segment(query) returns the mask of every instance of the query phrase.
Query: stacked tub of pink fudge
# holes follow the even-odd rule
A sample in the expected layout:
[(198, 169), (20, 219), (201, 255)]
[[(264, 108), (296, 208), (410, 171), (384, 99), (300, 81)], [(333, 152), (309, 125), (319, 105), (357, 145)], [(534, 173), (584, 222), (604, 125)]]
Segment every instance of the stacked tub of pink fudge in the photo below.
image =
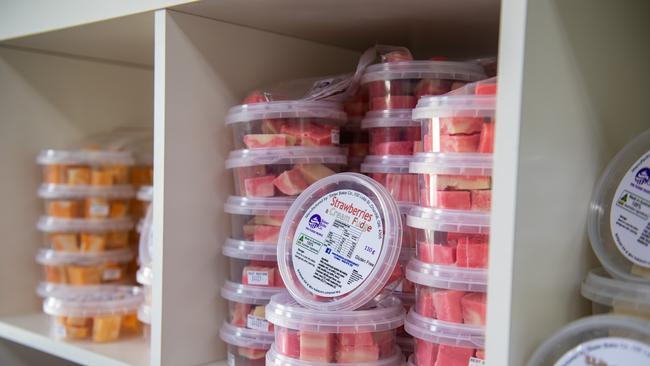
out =
[(280, 229), (285, 215), (296, 197), (309, 186), (320, 179), (344, 170), (347, 165), (346, 150), (340, 146), (340, 129), (348, 120), (341, 104), (323, 101), (271, 100), (270, 95), (254, 91), (239, 105), (231, 108), (226, 117), (226, 123), (233, 132), (235, 148), (229, 155), (225, 165), (233, 173), (235, 194), (228, 199), (224, 208), (231, 218), (232, 228), (231, 235), (223, 245), (223, 254), (230, 259), (230, 276), (221, 290), (221, 294), (229, 303), (228, 319), (221, 328), (220, 336), (227, 343), (229, 365), (249, 366), (264, 365), (266, 354), (274, 339), (273, 325), (265, 319), (265, 307), (273, 295), (283, 292), (285, 287), (278, 269), (276, 249)]
[(480, 364), (484, 358), (484, 329), (486, 322), (487, 276), (491, 198), (492, 153), (494, 142), (496, 79), (489, 79), (465, 85), (444, 95), (422, 97), (413, 111), (413, 119), (422, 123), (422, 151), (415, 154), (408, 170), (417, 177), (417, 193), (420, 203), (410, 211), (405, 222), (407, 229), (415, 231), (416, 257), (411, 259), (406, 268), (406, 278), (415, 285), (415, 305), (408, 314), (405, 323), (405, 330), (415, 338), (415, 351), (409, 362), (416, 366), (462, 366)]
[[(414, 155), (423, 152), (423, 135), (420, 121), (413, 119), (413, 109), (420, 98), (429, 95), (440, 95), (461, 87), (467, 83), (486, 78), (483, 69), (478, 63), (448, 61), (441, 58), (414, 61), (408, 51), (403, 50), (388, 53), (382, 56), (381, 63), (368, 67), (362, 78), (363, 94), (367, 96), (370, 110), (366, 113), (361, 125), (369, 136), (369, 153), (361, 167), (361, 172), (376, 180), (386, 188), (398, 203), (402, 216), (403, 225), (402, 250), (399, 264), (405, 268), (411, 258), (415, 257), (417, 228), (406, 226), (407, 216), (413, 207), (418, 205), (420, 201), (419, 179), (417, 174), (409, 172), (409, 166), (414, 160)], [(407, 278), (403, 278), (402, 282), (395, 290), (394, 294), (400, 298), (408, 312), (415, 301), (415, 287)], [(414, 339), (401, 328), (398, 341), (407, 358), (414, 350)]]

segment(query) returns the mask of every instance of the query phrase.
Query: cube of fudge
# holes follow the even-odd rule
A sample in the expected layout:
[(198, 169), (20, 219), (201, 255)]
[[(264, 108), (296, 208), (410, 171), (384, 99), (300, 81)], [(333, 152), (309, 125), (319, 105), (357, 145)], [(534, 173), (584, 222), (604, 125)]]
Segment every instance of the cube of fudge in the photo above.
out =
[(131, 334), (139, 334), (141, 331), (141, 324), (137, 317), (137, 313), (132, 313), (128, 314), (122, 315), (121, 332)]
[(300, 331), (300, 359), (305, 361), (320, 362), (332, 362), (334, 358), (334, 334), (326, 333), (312, 332)]
[(250, 104), (254, 103), (267, 102), (271, 101), (269, 95), (258, 90), (253, 90), (255, 91), (252, 91), (243, 99), (242, 104)]
[(432, 366), (436, 361), (438, 353), (438, 344), (429, 342), (415, 337), (415, 358), (416, 366)]
[(477, 243), (479, 244), (463, 242), (458, 244), (456, 251), (456, 264), (458, 267), (469, 268), (487, 268), (488, 264), (489, 250), (489, 245), (486, 243)]
[(298, 331), (292, 330), (287, 328), (279, 327), (276, 331), (276, 335), (275, 342), (277, 349), (278, 353), (294, 358), (300, 358), (300, 335)]
[(84, 339), (90, 336), (90, 326), (66, 326), (64, 327), (65, 331), (65, 337), (69, 339)]
[(253, 223), (257, 225), (258, 225), (281, 226), (284, 219), (284, 215), (258, 215), (253, 218)]
[(55, 283), (68, 283), (66, 269), (64, 266), (56, 266), (44, 265), (44, 271), (46, 282)]
[(477, 351), (476, 349), (476, 353), (475, 357), (482, 360), (485, 360), (485, 351), (482, 349), (478, 349)]
[(115, 231), (107, 233), (107, 249), (116, 249), (123, 248), (128, 246), (129, 240), (129, 231)]
[(262, 133), (267, 134), (278, 134), (280, 133), (282, 128), (288, 122), (284, 119), (264, 119), (261, 123), (261, 127)]
[(269, 175), (268, 176), (245, 178), (244, 181), (244, 195), (250, 197), (271, 197), (275, 195), (274, 184), (275, 176)]
[(335, 357), (336, 363), (362, 363), (371, 362), (379, 360), (379, 347), (376, 345), (359, 345), (355, 346), (337, 346), (335, 353)]
[(441, 344), (439, 345), (437, 358), (434, 366), (467, 366), (471, 357), (472, 357), (474, 353), (474, 349)]
[(287, 139), (285, 134), (249, 134), (243, 136), (243, 141), (246, 147), (250, 149), (255, 148), (283, 147), (287, 146)]
[(448, 245), (435, 244), (422, 241), (418, 243), (418, 258), (422, 261), (427, 263), (447, 265), (456, 263), (456, 247)]
[(321, 179), (329, 176), (335, 174), (335, 172), (326, 166), (322, 164), (302, 164), (297, 166), (297, 168), (308, 185), (310, 185)]
[(436, 206), (440, 208), (460, 210), (471, 210), (471, 197), (469, 191), (436, 191)]
[(471, 209), (475, 211), (490, 211), (491, 207), (491, 190), (471, 190)]
[(116, 165), (114, 166), (108, 166), (103, 169), (108, 172), (113, 176), (113, 184), (129, 184), (129, 167), (122, 165)]
[(69, 200), (55, 200), (47, 203), (47, 214), (50, 216), (64, 218), (73, 218), (81, 216), (81, 209), (79, 201)]
[(105, 218), (109, 216), (110, 212), (110, 206), (108, 202), (105, 198), (94, 197), (92, 198), (87, 198), (84, 205), (85, 207), (85, 216), (88, 218)]
[(437, 291), (433, 288), (423, 286), (419, 286), (416, 291), (416, 298), (415, 311), (421, 315), (432, 319), (436, 319), (436, 312), (434, 302), (434, 293)]
[(270, 243), (277, 243), (279, 235), (280, 230), (280, 226), (259, 225), (255, 225), (253, 241), (257, 242)]
[(81, 233), (81, 246), (80, 250), (83, 252), (102, 252), (106, 250), (107, 239), (105, 234), (99, 234)]
[(65, 169), (61, 165), (55, 164), (45, 165), (43, 168), (44, 182), (52, 184), (60, 184), (65, 183), (65, 178), (62, 173)]
[(479, 144), (480, 139), (480, 135), (478, 132), (477, 134), (465, 135), (440, 135), (440, 152), (477, 152)]
[(68, 282), (72, 285), (89, 285), (100, 284), (102, 281), (102, 270), (97, 267), (82, 266), (72, 265), (68, 265), (66, 268)]
[(268, 350), (243, 347), (238, 347), (238, 353), (240, 356), (250, 360), (257, 360), (265, 358), (267, 351)]
[(362, 332), (360, 333), (341, 333), (336, 335), (338, 345), (345, 346), (357, 346), (374, 345), (375, 343), (372, 332)]
[(53, 233), (49, 234), (50, 240), (52, 246), (55, 250), (60, 251), (74, 252), (79, 251), (79, 246), (77, 234), (71, 233)]
[(416, 202), (418, 198), (417, 196), (418, 188), (418, 176), (414, 174), (387, 174), (385, 186), (391, 194), (394, 199), (399, 202)]
[(413, 155), (413, 141), (396, 141), (394, 142), (385, 142), (374, 145), (374, 155)]
[(110, 208), (109, 217), (114, 218), (118, 218), (125, 217), (128, 215), (129, 207), (127, 202), (126, 201), (116, 200), (117, 201), (112, 201), (110, 204)]
[(432, 178), (435, 182), (435, 189), (440, 191), (443, 190), (489, 190), (491, 187), (491, 178), (488, 176), (479, 176), (457, 175), (438, 175), (432, 176)]
[(97, 186), (108, 186), (114, 184), (114, 174), (110, 171), (105, 171), (101, 169), (93, 169), (91, 173), (91, 184)]
[(486, 311), (487, 297), (485, 293), (469, 293), (464, 295), (461, 301), (462, 312), (464, 321), (465, 324), (478, 325), (486, 326)]
[(308, 183), (304, 179), (300, 169), (292, 169), (284, 172), (272, 181), (273, 185), (282, 193), (289, 196), (298, 195), (308, 187)]
[(242, 280), (243, 284), (259, 286), (264, 286), (275, 287), (274, 279), (275, 281), (275, 269), (267, 267), (259, 266), (247, 266), (243, 268)]
[(90, 168), (86, 167), (76, 167), (67, 169), (67, 185), (89, 185), (91, 181), (90, 176)]
[(463, 323), (463, 317), (462, 313), (461, 300), (466, 293), (462, 291), (450, 290), (438, 290), (433, 293), (433, 303), (435, 308), (437, 319), (455, 323)]
[(91, 318), (83, 317), (65, 317), (64, 322), (65, 326), (80, 327), (88, 327), (92, 325), (92, 320)]
[(248, 315), (251, 309), (251, 305), (242, 303), (235, 302), (231, 310), (230, 317), (230, 324), (240, 327), (246, 327)]
[(326, 146), (334, 144), (338, 144), (340, 137), (340, 130), (337, 128), (315, 127), (310, 127), (306, 136), (301, 137), (301, 144), (305, 146)]
[(484, 123), (480, 134), (480, 138), (478, 148), (478, 153), (493, 153), (494, 148), (494, 144), (495, 122), (489, 121)]
[(93, 341), (98, 342), (106, 342), (113, 341), (119, 338), (122, 320), (122, 315), (106, 315), (104, 316), (97, 316), (93, 318), (93, 332), (92, 337)]
[(441, 135), (470, 134), (480, 133), (483, 127), (484, 118), (470, 117), (441, 117), (439, 120), (439, 132)]

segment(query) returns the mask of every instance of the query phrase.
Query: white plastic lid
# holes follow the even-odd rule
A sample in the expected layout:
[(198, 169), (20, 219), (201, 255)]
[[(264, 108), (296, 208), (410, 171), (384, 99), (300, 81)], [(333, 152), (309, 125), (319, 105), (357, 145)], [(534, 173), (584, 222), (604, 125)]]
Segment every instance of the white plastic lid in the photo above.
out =
[(268, 304), (272, 296), (286, 291), (282, 288), (270, 287), (254, 286), (241, 284), (226, 280), (225, 284), (221, 289), (221, 296), (226, 299), (234, 302), (247, 304), (260, 305), (264, 305)]
[(425, 174), (462, 175), (477, 176), (492, 176), (492, 154), (474, 153), (417, 153), (412, 158), (410, 165), (410, 173)]
[(406, 317), (404, 328), (410, 334), (414, 337), (432, 343), (441, 344), (469, 348), (474, 348), (483, 349), (485, 344), (485, 332), (484, 327), (441, 321), (422, 316), (412, 309)]
[(471, 269), (425, 263), (413, 257), (406, 268), (406, 278), (414, 283), (430, 287), (462, 291), (483, 292), (487, 291), (487, 269)]
[(243, 347), (257, 349), (262, 349), (266, 350), (270, 348), (274, 340), (274, 333), (246, 328), (242, 328), (234, 326), (224, 321), (219, 333), (222, 340), (227, 343), (239, 347)]
[(228, 158), (225, 163), (227, 169), (253, 166), (268, 165), (284, 165), (307, 164), (324, 164), (343, 165), (347, 164), (347, 154), (345, 148), (333, 147), (303, 147), (297, 146), (294, 147), (260, 148), (252, 149), (243, 149), (231, 151)]
[(139, 287), (132, 287), (124, 286), (114, 288), (110, 291), (87, 292), (79, 293), (76, 296), (63, 299), (59, 298), (49, 297), (44, 300), (43, 306), (43, 310), (46, 314), (54, 316), (89, 317), (107, 315), (112, 315), (127, 314), (132, 312), (136, 312), (139, 306), (144, 301), (144, 295)]
[(153, 283), (153, 271), (151, 267), (149, 266), (140, 266), (140, 267), (136, 273), (136, 281), (140, 284), (151, 287)]
[(414, 206), (407, 217), (407, 225), (414, 228), (426, 230), (431, 230), (449, 232), (475, 234), (489, 234), (490, 228), (490, 214), (486, 213), (470, 211), (454, 210), (443, 209)]
[(331, 333), (347, 333), (380, 332), (395, 329), (403, 325), (404, 321), (404, 310), (401, 302), (397, 297), (388, 296), (377, 302), (373, 308), (361, 310), (331, 311), (318, 311), (301, 306), (287, 293), (281, 293), (272, 297), (265, 310), (267, 320), (277, 326), (301, 331)]
[(464, 81), (473, 81), (483, 79), (486, 77), (483, 69), (480, 65), (469, 62), (445, 61), (419, 60), (421, 61), (406, 61), (382, 63), (376, 64), (368, 67), (361, 79), (361, 83), (364, 84), (374, 81), (392, 80), (399, 79), (442, 79)]
[(102, 285), (88, 285), (80, 286), (45, 282), (41, 282), (37, 287), (37, 294), (42, 298), (52, 297), (60, 299), (73, 299), (81, 295), (89, 293), (108, 292), (122, 291), (130, 289), (130, 286), (106, 284)]
[(224, 210), (226, 213), (238, 215), (285, 215), (291, 205), (295, 199), (295, 197), (279, 197), (261, 198), (255, 197), (229, 196), (224, 206)]
[(356, 362), (354, 363), (326, 363), (307, 361), (289, 357), (281, 354), (277, 352), (274, 344), (266, 354), (266, 366), (328, 366), (332, 365), (355, 366), (399, 366), (403, 365), (403, 356), (399, 349), (395, 349), (392, 356), (387, 358), (371, 362), (363, 363)]
[(107, 263), (125, 263), (130, 261), (134, 256), (132, 251), (128, 248), (126, 249), (112, 250), (103, 252), (93, 253), (67, 252), (58, 251), (50, 249), (41, 249), (37, 254), (36, 259), (37, 263), (44, 265), (66, 265), (71, 264), (91, 266)]
[(409, 155), (368, 155), (361, 166), (360, 171), (363, 173), (380, 173), (403, 174), (409, 174), (409, 165), (413, 159), (413, 156)]
[(111, 199), (128, 199), (134, 197), (135, 192), (131, 185), (101, 186), (80, 185), (76, 186), (72, 185), (50, 184), (45, 183), (40, 186), (38, 192), (38, 197), (45, 199), (78, 199), (90, 197), (97, 197)]
[(83, 164), (94, 165), (98, 164), (107, 165), (134, 165), (134, 159), (132, 153), (127, 151), (106, 151), (84, 150), (63, 150), (47, 149), (41, 151), (37, 157), (37, 163), (42, 165), (59, 164)]
[(581, 294), (586, 298), (597, 303), (611, 307), (621, 303), (625, 304), (626, 308), (635, 308), (644, 312), (650, 312), (650, 286), (648, 285), (623, 281), (610, 277), (605, 270), (601, 268), (597, 268), (590, 271), (582, 284), (581, 290)]
[(402, 226), (399, 208), (387, 190), (373, 179), (357, 173), (341, 173), (324, 178), (309, 186), (293, 203), (282, 224), (277, 247), (279, 270), (289, 292), (302, 305), (313, 309), (332, 311), (358, 309), (373, 299), (384, 289), (399, 259), (402, 237)]
[(137, 199), (141, 201), (150, 202), (153, 200), (153, 186), (149, 185), (147, 186), (141, 186), (138, 191), (137, 194)]
[(650, 130), (647, 130), (626, 145), (610, 162), (597, 183), (592, 196), (587, 221), (588, 235), (594, 252), (605, 269), (615, 277), (629, 281), (650, 283), (650, 275), (635, 274), (635, 272), (650, 272), (650, 250), (648, 250), (649, 241), (644, 229), (648, 227), (650, 219), (648, 215), (650, 195), (648, 189), (650, 185)]
[(419, 127), (421, 122), (412, 120), (412, 109), (387, 109), (385, 110), (373, 110), (366, 113), (361, 125), (361, 129), (396, 127)]
[(233, 258), (250, 260), (269, 261), (277, 262), (277, 248), (275, 243), (263, 243), (227, 238), (222, 249), (222, 254), (228, 257)]
[(419, 99), (417, 106), (413, 110), (412, 118), (415, 120), (429, 119), (439, 117), (494, 117), (496, 108), (496, 95), (492, 94), (478, 95), (474, 94), (478, 85), (492, 84), (496, 84), (496, 77), (491, 79), (483, 80), (470, 84), (446, 94), (437, 96), (425, 96)]
[(225, 120), (227, 124), (254, 121), (266, 119), (307, 118), (316, 118), (332, 120), (343, 122), (347, 121), (347, 115), (343, 110), (342, 104), (324, 101), (301, 101), (278, 101), (257, 103), (238, 105), (230, 108)]
[(566, 326), (544, 342), (535, 352), (528, 362), (526, 366), (578, 366), (585, 365), (583, 357), (576, 356), (588, 354), (595, 357), (607, 365), (650, 365), (650, 322), (631, 317), (608, 315), (600, 315), (583, 318), (573, 322)]
[(37, 223), (38, 230), (44, 232), (97, 232), (120, 231), (125, 231), (133, 229), (133, 221), (129, 218), (99, 219), (78, 219), (60, 218), (48, 216), (42, 216)]
[(143, 303), (138, 308), (137, 313), (137, 317), (142, 323), (147, 324), (151, 324), (151, 306), (147, 305)]

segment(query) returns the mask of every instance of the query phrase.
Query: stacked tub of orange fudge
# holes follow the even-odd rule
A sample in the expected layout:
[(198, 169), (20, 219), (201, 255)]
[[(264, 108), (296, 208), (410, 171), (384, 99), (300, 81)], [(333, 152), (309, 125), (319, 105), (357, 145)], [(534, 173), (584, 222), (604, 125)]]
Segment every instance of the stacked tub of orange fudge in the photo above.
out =
[(53, 336), (71, 340), (88, 339), (97, 342), (109, 342), (120, 338), (139, 334), (142, 329), (135, 313), (143, 298), (139, 288), (128, 286), (132, 281), (129, 275), (129, 263), (134, 259), (134, 252), (130, 245), (130, 231), (133, 227), (133, 221), (129, 214), (129, 204), (135, 193), (131, 184), (129, 167), (134, 163), (130, 152), (101, 150), (43, 150), (36, 159), (43, 169), (43, 182), (37, 194), (44, 200), (45, 214), (39, 219), (37, 227), (43, 234), (43, 248), (37, 253), (36, 260), (44, 269), (44, 280), (38, 288), (38, 293), (45, 298), (43, 307), (46, 314), (51, 315)]
[(232, 171), (236, 195), (229, 197), (223, 209), (231, 216), (232, 233), (223, 245), (223, 253), (230, 261), (230, 275), (220, 292), (229, 304), (228, 318), (221, 329), (220, 336), (228, 345), (229, 365), (264, 365), (266, 352), (274, 341), (273, 325), (265, 319), (265, 307), (273, 295), (283, 292), (285, 286), (278, 270), (276, 249), (280, 227), (289, 208), (297, 196), (309, 186), (320, 179), (345, 170), (347, 163), (346, 150), (340, 146), (341, 127), (347, 122), (347, 116), (341, 104), (330, 102), (289, 100), (273, 101), (265, 94), (253, 92), (244, 100), (244, 104), (232, 107), (226, 117), (226, 123), (233, 132), (235, 147), (226, 161), (226, 167)]
[(415, 285), (415, 305), (408, 313), (404, 329), (416, 339), (414, 353), (409, 362), (416, 366), (450, 366), (480, 364), (484, 358), (484, 330), (486, 318), (487, 278), (491, 198), (492, 153), (494, 142), (496, 79), (488, 79), (466, 85), (441, 96), (426, 96), (419, 99), (412, 118), (422, 124), (422, 151), (415, 154), (409, 166), (409, 172), (416, 177), (419, 202), (407, 215), (405, 225), (415, 236), (416, 256), (410, 260), (406, 269), (406, 279)]

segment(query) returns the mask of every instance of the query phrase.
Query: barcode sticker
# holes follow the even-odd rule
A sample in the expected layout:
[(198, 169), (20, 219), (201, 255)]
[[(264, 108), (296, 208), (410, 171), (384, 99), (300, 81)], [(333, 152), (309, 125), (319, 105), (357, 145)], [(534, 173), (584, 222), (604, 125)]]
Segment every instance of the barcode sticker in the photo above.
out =
[(481, 359), (473, 357), (472, 356), (469, 360), (468, 366), (485, 366), (485, 361)]
[(121, 269), (117, 268), (108, 268), (110, 269), (105, 269), (102, 276), (103, 280), (108, 281), (117, 280), (121, 278)]
[(268, 272), (264, 271), (247, 271), (247, 280), (249, 285), (269, 286), (269, 276)]
[(258, 317), (253, 315), (248, 315), (247, 318), (247, 328), (268, 332), (269, 330), (269, 323), (263, 318)]

